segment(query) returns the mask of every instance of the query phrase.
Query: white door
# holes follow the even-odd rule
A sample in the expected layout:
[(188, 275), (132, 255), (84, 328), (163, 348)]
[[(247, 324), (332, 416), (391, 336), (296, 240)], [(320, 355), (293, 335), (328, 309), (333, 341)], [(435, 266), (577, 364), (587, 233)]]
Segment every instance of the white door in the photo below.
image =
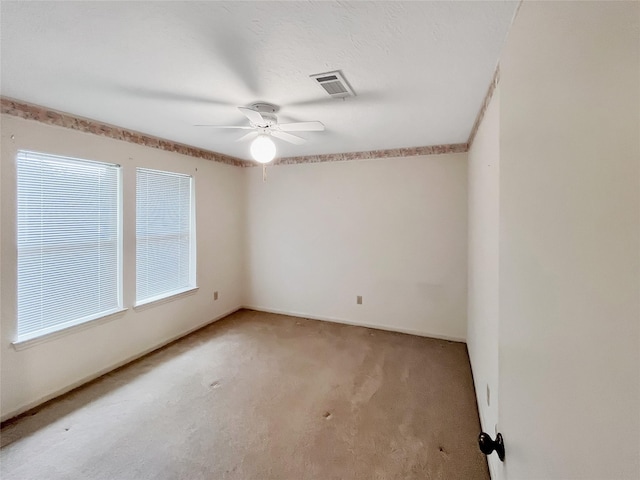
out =
[(640, 2), (532, 2), (524, 1), (509, 34), (501, 60), (500, 101), (499, 384), (500, 403), (498, 426), (505, 439), (506, 461), (500, 468), (502, 477), (509, 480), (540, 479), (640, 479), (640, 237)]

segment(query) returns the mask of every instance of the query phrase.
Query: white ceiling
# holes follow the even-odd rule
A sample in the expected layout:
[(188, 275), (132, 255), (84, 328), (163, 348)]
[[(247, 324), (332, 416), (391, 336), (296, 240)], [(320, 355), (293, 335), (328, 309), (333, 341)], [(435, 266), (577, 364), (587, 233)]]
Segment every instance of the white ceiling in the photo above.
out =
[[(310, 141), (301, 147), (277, 141), (279, 157), (357, 151), (466, 142), (496, 66), (501, 49), (518, 1), (418, 2), (14, 2), (1, 1), (1, 91), (2, 95), (248, 160), (249, 144), (233, 142), (246, 132), (193, 127), (194, 123), (241, 125), (248, 123), (236, 108), (261, 100), (280, 105), (279, 121), (321, 120), (328, 130), (299, 134)], [(344, 100), (331, 99), (308, 75), (341, 69), (358, 96)]]

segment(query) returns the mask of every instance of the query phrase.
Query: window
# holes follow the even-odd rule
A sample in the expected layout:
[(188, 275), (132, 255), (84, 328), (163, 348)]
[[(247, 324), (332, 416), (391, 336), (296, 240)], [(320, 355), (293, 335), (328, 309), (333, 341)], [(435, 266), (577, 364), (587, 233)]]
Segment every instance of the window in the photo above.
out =
[(192, 178), (188, 175), (138, 168), (136, 182), (136, 302), (137, 305), (151, 302), (195, 288), (195, 262)]
[(23, 341), (114, 313), (121, 309), (121, 281), (120, 170), (118, 165), (69, 158), (19, 150), (17, 157), (17, 204), (18, 304), (17, 341)]

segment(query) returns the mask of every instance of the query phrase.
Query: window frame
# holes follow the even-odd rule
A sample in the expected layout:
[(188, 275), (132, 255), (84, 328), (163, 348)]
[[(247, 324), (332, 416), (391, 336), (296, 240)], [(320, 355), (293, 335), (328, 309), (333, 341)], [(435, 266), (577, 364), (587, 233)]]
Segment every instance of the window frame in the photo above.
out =
[[(180, 172), (140, 166), (135, 166), (135, 211), (134, 234), (135, 242), (135, 291), (133, 307), (137, 310), (142, 309), (153, 304), (164, 303), (178, 297), (184, 296), (193, 293), (199, 289), (197, 282), (196, 217), (196, 206), (195, 179), (193, 175)], [(137, 230), (138, 214), (138, 171), (155, 172), (161, 174), (172, 175), (178, 177), (184, 177), (189, 178), (189, 281), (187, 286), (172, 290), (140, 300), (138, 300), (138, 268), (139, 264), (137, 256), (138, 252), (138, 234)]]
[[(112, 318), (127, 310), (123, 305), (123, 248), (124, 244), (123, 233), (123, 169), (121, 165), (116, 163), (41, 152), (25, 149), (18, 149), (15, 156), (15, 162), (16, 168), (15, 172), (16, 200), (15, 206), (16, 276), (16, 284), (15, 339), (12, 343), (16, 349), (20, 350), (27, 347), (67, 333), (69, 331), (87, 327)], [(18, 196), (19, 174), (18, 164), (20, 155), (29, 155), (40, 157), (44, 160), (49, 159), (61, 161), (69, 161), (78, 163), (95, 164), (111, 167), (115, 167), (116, 179), (116, 193), (115, 204), (116, 217), (115, 241), (116, 257), (115, 267), (116, 273), (116, 306), (112, 308), (56, 324), (30, 332), (21, 334), (19, 332), (20, 319), (19, 314), (19, 283), (18, 278), (20, 267), (19, 240), (20, 205)]]

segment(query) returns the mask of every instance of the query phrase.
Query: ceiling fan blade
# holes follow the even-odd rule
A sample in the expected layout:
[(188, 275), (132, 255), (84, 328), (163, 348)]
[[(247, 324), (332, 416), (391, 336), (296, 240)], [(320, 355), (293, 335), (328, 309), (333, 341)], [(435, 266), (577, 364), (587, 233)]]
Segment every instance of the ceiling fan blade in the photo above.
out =
[(281, 131), (273, 130), (275, 131), (271, 131), (271, 135), (275, 137), (293, 144), (300, 145), (306, 143), (306, 139), (297, 136)]
[(197, 124), (196, 127), (205, 127), (221, 129), (245, 129), (245, 130), (249, 129), (249, 130), (254, 128), (250, 126), (225, 126), (215, 125), (201, 124)]
[[(227, 71), (233, 78), (233, 82), (248, 97), (260, 96), (260, 73), (257, 62), (253, 61), (257, 46), (255, 43), (256, 39), (252, 36), (244, 35), (242, 31), (236, 27), (235, 22), (229, 22), (225, 25), (220, 24), (214, 33), (199, 37), (205, 43), (201, 43), (197, 46), (214, 55), (211, 59), (218, 59), (225, 66)], [(230, 44), (234, 48), (229, 48)]]
[(257, 124), (262, 124), (266, 122), (260, 113), (256, 111), (246, 107), (238, 107), (238, 108), (252, 123)]
[(307, 122), (300, 122), (290, 123), (278, 124), (278, 128), (282, 131), (324, 131), (325, 127), (323, 123), (319, 121), (311, 121)]
[(239, 142), (252, 139), (258, 136), (261, 133), (258, 131), (252, 131), (235, 140), (237, 142)]

